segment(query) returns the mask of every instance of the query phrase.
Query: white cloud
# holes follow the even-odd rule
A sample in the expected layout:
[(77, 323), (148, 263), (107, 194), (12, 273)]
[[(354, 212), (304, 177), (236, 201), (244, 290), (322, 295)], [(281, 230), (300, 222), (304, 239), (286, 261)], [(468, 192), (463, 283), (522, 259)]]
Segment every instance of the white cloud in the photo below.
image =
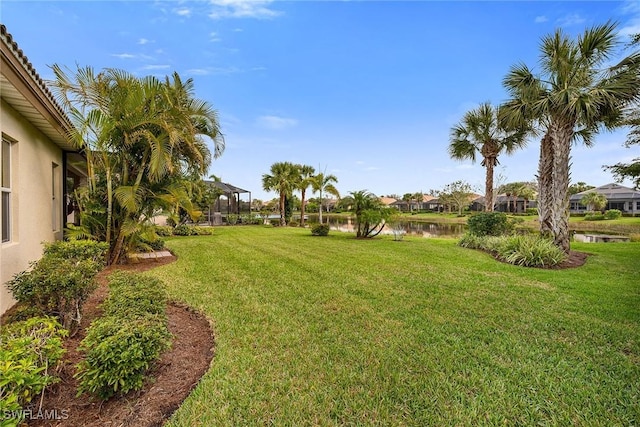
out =
[(131, 59), (136, 57), (137, 56), (132, 54), (126, 53), (123, 53), (119, 54), (114, 54), (110, 55), (121, 59)]
[(277, 17), (283, 13), (269, 8), (273, 0), (209, 0), (212, 7), (209, 17), (213, 19), (232, 18), (250, 18), (265, 19)]
[(156, 65), (150, 64), (142, 67), (142, 69), (147, 70), (159, 70), (166, 69), (170, 68), (170, 65), (166, 65), (162, 64), (163, 65)]
[(144, 38), (140, 38), (137, 43), (138, 44), (140, 45), (144, 45), (150, 43), (150, 41), (148, 39)]
[(183, 8), (175, 9), (172, 11), (179, 16), (184, 17), (190, 17), (192, 12), (191, 9), (184, 7)]
[(211, 32), (209, 35), (209, 41), (212, 42), (218, 42), (222, 40), (218, 35), (219, 34), (215, 32)]
[(269, 129), (274, 130), (281, 130), (292, 127), (297, 125), (297, 120), (292, 118), (281, 117), (272, 115), (266, 115), (264, 116), (260, 116), (256, 121), (258, 126)]
[(546, 16), (542, 15), (543, 16), (537, 16), (534, 20), (535, 23), (543, 23), (548, 21), (548, 18)]
[(569, 26), (579, 25), (585, 23), (586, 19), (578, 14), (570, 14), (566, 16), (557, 20), (557, 24), (564, 27)]

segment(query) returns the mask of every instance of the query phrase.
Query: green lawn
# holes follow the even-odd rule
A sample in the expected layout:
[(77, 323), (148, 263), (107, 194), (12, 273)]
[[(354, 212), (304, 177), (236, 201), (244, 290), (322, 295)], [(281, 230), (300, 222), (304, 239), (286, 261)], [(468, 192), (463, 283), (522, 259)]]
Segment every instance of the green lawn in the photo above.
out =
[(583, 268), (560, 271), (527, 269), (499, 263), (486, 254), (457, 247), (455, 241), (405, 237), (400, 243), (387, 236), (359, 242), (352, 235), (333, 232), (327, 238), (312, 237), (307, 229), (221, 226), (210, 236), (171, 239), (168, 244), (179, 257), (178, 262), (147, 272), (165, 280), (172, 296), (204, 311), (213, 321), (216, 338), (215, 357), (210, 371), (173, 417), (171, 426), (275, 425), (279, 426), (382, 425), (547, 425), (624, 426), (640, 424), (640, 243), (574, 244), (572, 248), (593, 254)]

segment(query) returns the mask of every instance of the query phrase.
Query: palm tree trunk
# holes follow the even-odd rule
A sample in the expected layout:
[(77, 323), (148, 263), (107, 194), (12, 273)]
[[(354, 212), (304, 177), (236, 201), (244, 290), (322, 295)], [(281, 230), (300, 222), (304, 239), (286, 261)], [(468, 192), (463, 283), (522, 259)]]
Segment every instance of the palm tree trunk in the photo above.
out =
[(286, 225), (285, 218), (285, 193), (281, 191), (280, 194), (280, 201), (279, 205), (280, 211), (280, 223), (281, 227)]
[(541, 143), (538, 173), (538, 185), (539, 189), (538, 202), (539, 226), (541, 235), (549, 237), (552, 236), (552, 221), (551, 214), (552, 190), (551, 186), (552, 182), (553, 160), (553, 148), (551, 138), (548, 133), (541, 139)]
[(553, 184), (551, 198), (551, 205), (552, 233), (554, 244), (568, 254), (570, 250), (570, 240), (568, 220), (569, 220), (569, 205), (568, 190), (570, 178), (569, 167), (571, 143), (571, 128), (567, 127), (563, 127), (552, 133), (553, 149), (554, 154), (553, 161)]
[(304, 227), (306, 225), (304, 224), (305, 218), (304, 220), (305, 212), (305, 200), (306, 190), (301, 190), (301, 207), (300, 211), (301, 211), (300, 223), (300, 227)]
[(322, 212), (322, 189), (320, 189), (319, 192), (319, 223), (321, 224), (323, 223)]
[(494, 172), (494, 164), (492, 159), (485, 159), (486, 168), (485, 191), (485, 211), (489, 212), (493, 212), (494, 208), (493, 203), (493, 192), (494, 178), (493, 180)]

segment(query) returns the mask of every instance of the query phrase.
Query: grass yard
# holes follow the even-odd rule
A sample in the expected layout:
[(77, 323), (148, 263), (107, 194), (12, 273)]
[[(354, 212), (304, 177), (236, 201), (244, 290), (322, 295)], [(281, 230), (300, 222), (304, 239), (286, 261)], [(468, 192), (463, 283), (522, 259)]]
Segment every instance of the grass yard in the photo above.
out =
[(498, 262), (486, 254), (457, 247), (455, 241), (406, 237), (401, 243), (388, 236), (359, 242), (350, 234), (332, 233), (327, 237), (312, 237), (308, 229), (255, 227), (219, 227), (212, 236), (173, 238), (167, 243), (179, 257), (178, 262), (147, 272), (165, 280), (172, 296), (202, 310), (213, 320), (217, 345), (212, 367), (168, 424), (175, 426), (269, 425), (286, 426), (375, 425), (439, 426), (446, 425), (549, 425), (624, 426), (640, 424), (640, 243), (574, 244), (572, 248), (594, 254), (580, 269), (556, 271), (520, 268)]

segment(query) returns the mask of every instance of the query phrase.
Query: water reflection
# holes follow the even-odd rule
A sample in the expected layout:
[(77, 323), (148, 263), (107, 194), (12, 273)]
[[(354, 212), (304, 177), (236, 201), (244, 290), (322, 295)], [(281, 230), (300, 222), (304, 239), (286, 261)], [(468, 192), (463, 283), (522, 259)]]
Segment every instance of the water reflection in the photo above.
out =
[[(434, 237), (460, 237), (466, 230), (466, 224), (448, 223), (439, 223), (419, 221), (402, 221), (396, 222), (391, 225), (387, 224), (380, 234), (392, 235), (394, 230), (400, 227), (405, 231), (406, 235), (419, 236), (427, 238)], [(330, 229), (343, 232), (350, 232), (355, 233), (353, 218), (347, 217), (331, 217), (322, 219), (330, 225)], [(318, 220), (317, 215), (310, 215), (308, 219), (312, 222)]]

